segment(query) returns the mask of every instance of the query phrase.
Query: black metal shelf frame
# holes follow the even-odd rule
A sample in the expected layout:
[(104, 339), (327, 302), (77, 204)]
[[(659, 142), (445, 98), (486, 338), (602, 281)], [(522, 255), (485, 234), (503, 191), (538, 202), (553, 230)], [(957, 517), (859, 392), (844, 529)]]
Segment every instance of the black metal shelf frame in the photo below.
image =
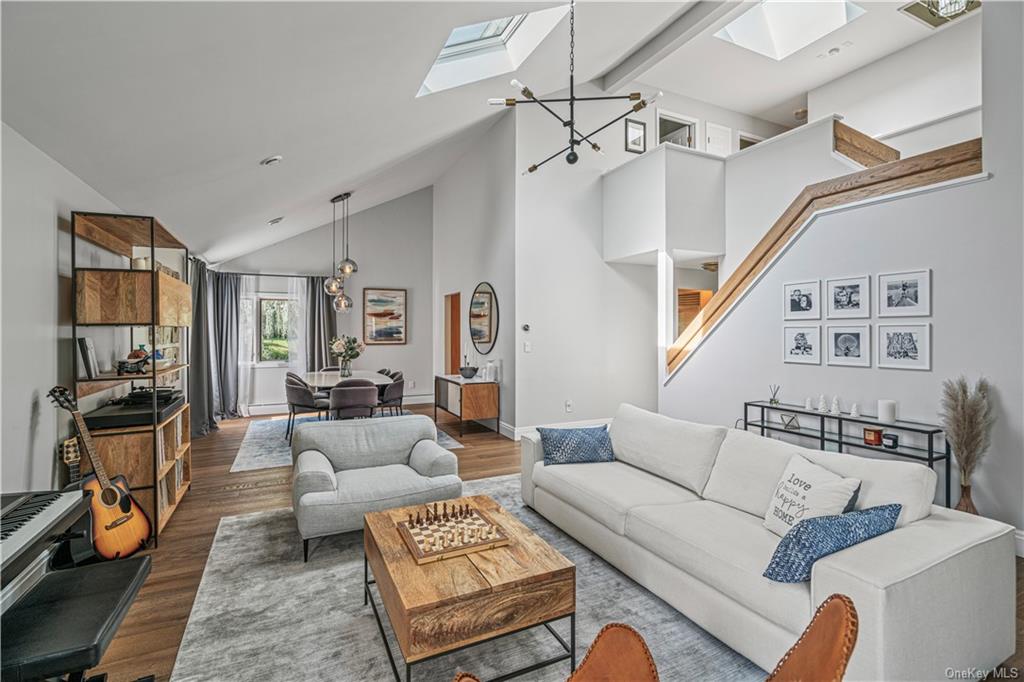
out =
[[(70, 257), (71, 273), (72, 363), (73, 395), (77, 398), (79, 379), (79, 368), (78, 327), (129, 327), (129, 345), (134, 348), (134, 327), (149, 327), (150, 340), (155, 350), (157, 344), (156, 329), (165, 325), (157, 325), (158, 301), (156, 255), (156, 219), (152, 216), (146, 216), (80, 211), (73, 211), (71, 215), (71, 236)], [(77, 222), (80, 217), (98, 216), (141, 219), (149, 222), (149, 258), (151, 277), (151, 290), (150, 323), (133, 323), (101, 324), (78, 322), (77, 297), (77, 246), (78, 238)], [(154, 357), (151, 363), (151, 372), (132, 380), (128, 385), (134, 390), (135, 381), (151, 383), (153, 390), (151, 409), (152, 431), (152, 470), (150, 486), (132, 486), (132, 490), (152, 490), (153, 531), (152, 540), (154, 549), (158, 547), (160, 531), (160, 515), (158, 465), (159, 410), (157, 396), (158, 367)], [(180, 333), (181, 362), (190, 356), (190, 330), (185, 326)], [(159, 248), (176, 248), (184, 250), (182, 281), (189, 284), (189, 248), (183, 245), (179, 247), (164, 246)], [(178, 375), (184, 387), (186, 405), (189, 403), (188, 375)], [(87, 267), (82, 270), (133, 271), (129, 264), (129, 268), (111, 268)], [(132, 244), (133, 248), (146, 246)], [(105, 247), (91, 242), (99, 248)]]
[[(767, 401), (746, 401), (744, 405), (743, 421), (745, 430), (758, 429), (761, 436), (766, 436), (768, 432), (783, 433), (818, 441), (819, 449), (824, 451), (829, 444), (836, 445), (839, 452), (846, 452), (846, 448), (882, 453), (923, 463), (934, 470), (937, 463), (944, 463), (945, 479), (945, 504), (948, 508), (951, 503), (951, 472), (952, 450), (942, 428), (936, 425), (904, 420), (888, 423), (883, 422), (874, 417), (824, 413), (799, 406), (786, 404), (773, 404)], [(845, 424), (855, 424), (922, 436), (926, 439), (927, 447), (904, 445), (893, 448), (870, 445), (844, 431)], [(812, 417), (818, 421), (818, 427), (785, 428), (781, 423), (774, 423), (768, 418), (771, 412), (793, 414)], [(759, 418), (750, 419), (750, 408), (759, 411)], [(937, 443), (942, 440), (941, 451)], [(831, 422), (835, 428), (828, 427)]]

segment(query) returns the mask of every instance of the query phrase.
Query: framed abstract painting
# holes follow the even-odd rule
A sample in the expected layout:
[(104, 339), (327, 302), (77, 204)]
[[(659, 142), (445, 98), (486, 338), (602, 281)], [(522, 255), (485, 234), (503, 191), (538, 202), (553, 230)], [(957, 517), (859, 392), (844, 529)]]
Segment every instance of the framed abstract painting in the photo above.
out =
[(401, 345), (407, 343), (407, 289), (365, 288), (363, 300), (363, 332), (364, 342), (368, 345)]

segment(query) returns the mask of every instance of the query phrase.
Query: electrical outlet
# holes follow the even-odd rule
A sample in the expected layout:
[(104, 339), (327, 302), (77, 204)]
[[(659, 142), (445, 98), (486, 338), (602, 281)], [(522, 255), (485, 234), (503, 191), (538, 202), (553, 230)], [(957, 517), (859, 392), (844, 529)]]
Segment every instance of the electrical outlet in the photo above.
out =
[(410, 380), (409, 383), (409, 387), (410, 389), (414, 389), (416, 388), (416, 384), (415, 380)]
[(523, 341), (523, 352), (526, 353), (531, 353), (532, 351), (532, 346), (531, 342), (527, 341)]
[(564, 404), (566, 414), (567, 413), (572, 413), (574, 409), (574, 404), (572, 400), (566, 400)]

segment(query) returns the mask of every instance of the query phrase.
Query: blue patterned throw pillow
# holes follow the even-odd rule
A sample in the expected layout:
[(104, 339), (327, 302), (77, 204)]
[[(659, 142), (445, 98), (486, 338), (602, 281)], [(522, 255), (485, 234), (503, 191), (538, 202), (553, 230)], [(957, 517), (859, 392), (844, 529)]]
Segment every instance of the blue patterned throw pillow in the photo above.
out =
[(543, 446), (545, 465), (604, 462), (614, 461), (614, 456), (608, 431), (606, 425), (597, 427), (560, 429), (556, 428), (538, 428)]
[(805, 519), (793, 527), (780, 541), (763, 576), (777, 582), (796, 583), (810, 580), (813, 563), (823, 557), (893, 530), (902, 509), (901, 504), (889, 504), (842, 514)]

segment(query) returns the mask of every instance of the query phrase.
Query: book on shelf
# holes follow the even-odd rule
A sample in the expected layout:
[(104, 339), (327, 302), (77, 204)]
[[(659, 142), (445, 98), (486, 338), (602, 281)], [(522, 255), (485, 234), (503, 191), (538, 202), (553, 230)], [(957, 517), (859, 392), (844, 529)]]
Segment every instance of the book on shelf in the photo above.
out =
[(87, 379), (94, 379), (100, 374), (93, 339), (86, 337), (80, 337), (77, 339), (83, 367)]

